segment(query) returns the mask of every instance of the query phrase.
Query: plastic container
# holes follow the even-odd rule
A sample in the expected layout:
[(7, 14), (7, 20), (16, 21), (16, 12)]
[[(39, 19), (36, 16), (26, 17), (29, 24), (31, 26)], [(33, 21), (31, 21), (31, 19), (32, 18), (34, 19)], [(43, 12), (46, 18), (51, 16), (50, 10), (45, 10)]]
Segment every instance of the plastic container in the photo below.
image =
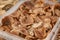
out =
[[(2, 37), (5, 37), (7, 40), (24, 40), (23, 38), (16, 36), (17, 35), (9, 34), (9, 33), (3, 31), (0, 31), (0, 34)], [(51, 32), (47, 35), (47, 37), (44, 39), (43, 40), (51, 40), (51, 39), (54, 34), (57, 28), (57, 29), (60, 22), (60, 18), (57, 21), (53, 29), (51, 30)], [(8, 11), (8, 10), (6, 14), (4, 14), (6, 16), (6, 14), (9, 15), (17, 10), (21, 3), (25, 2), (23, 0), (20, 0), (15, 6)], [(0, 16), (0, 17), (3, 17), (3, 16)], [(21, 1), (21, 3), (20, 2)], [(53, 4), (53, 3), (52, 3)], [(7, 13), (8, 13), (8, 14)], [(4, 34), (3, 34), (4, 33)]]

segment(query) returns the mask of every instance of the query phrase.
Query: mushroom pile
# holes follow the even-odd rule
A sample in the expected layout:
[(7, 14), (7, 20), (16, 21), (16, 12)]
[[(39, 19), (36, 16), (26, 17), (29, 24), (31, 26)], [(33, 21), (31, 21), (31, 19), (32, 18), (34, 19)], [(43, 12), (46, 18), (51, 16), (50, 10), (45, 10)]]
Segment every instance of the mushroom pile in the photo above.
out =
[(18, 36), (22, 37), (27, 40), (42, 40), (46, 38), (49, 33), (50, 33), (54, 26), (60, 16), (60, 4), (58, 3), (54, 4), (56, 5), (50, 5), (43, 2), (45, 1), (41, 0), (43, 1), (39, 0), (33, 0), (31, 1), (27, 1), (20, 5), (21, 6), (17, 9), (19, 10), (17, 10), (13, 13), (11, 15), (7, 16), (2, 19), (2, 24), (0, 28), (0, 30), (2, 30), (8, 32), (12, 34), (18, 35)]

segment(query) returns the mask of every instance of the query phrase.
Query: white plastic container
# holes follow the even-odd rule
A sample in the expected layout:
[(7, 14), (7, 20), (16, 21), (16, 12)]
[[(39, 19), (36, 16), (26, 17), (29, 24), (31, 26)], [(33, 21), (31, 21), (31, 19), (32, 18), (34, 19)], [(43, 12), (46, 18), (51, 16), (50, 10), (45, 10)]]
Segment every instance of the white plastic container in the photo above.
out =
[[(4, 31), (0, 31), (0, 34), (2, 37), (5, 37), (7, 40), (24, 40), (23, 38), (15, 36), (17, 35), (9, 34), (10, 33), (4, 32)], [(8, 11), (8, 10), (6, 14), (4, 14), (4, 16), (0, 16), (2, 19), (4, 16), (10, 15), (11, 13), (15, 12), (18, 8), (20, 6), (21, 3), (25, 2), (23, 0), (21, 0), (15, 6)], [(58, 27), (60, 21), (60, 18), (57, 21), (54, 27), (50, 33), (47, 36), (44, 40), (51, 40), (51, 39), (54, 34), (54, 33)], [(21, 3), (20, 2), (21, 1)], [(8, 13), (8, 14), (7, 13)], [(6, 15), (7, 14), (7, 15)]]

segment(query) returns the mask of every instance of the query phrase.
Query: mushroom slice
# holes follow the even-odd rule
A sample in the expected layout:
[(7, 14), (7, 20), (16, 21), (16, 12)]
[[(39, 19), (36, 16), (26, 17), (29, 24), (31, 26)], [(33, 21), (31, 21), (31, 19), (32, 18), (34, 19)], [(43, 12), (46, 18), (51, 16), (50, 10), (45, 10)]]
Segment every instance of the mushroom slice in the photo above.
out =
[(31, 26), (34, 28), (38, 28), (42, 26), (43, 22), (38, 22), (40, 23), (35, 23)]
[(38, 8), (39, 7), (43, 7), (44, 5), (45, 0), (37, 0), (33, 3), (35, 3), (35, 6), (33, 6)]
[(34, 36), (34, 32), (33, 28), (30, 28), (28, 31), (30, 35), (30, 36)]
[(8, 26), (2, 26), (1, 25), (0, 30), (10, 32), (11, 30), (12, 29)]
[(26, 28), (22, 27), (20, 27), (20, 33), (28, 36), (29, 34)]
[(20, 14), (21, 16), (21, 12), (22, 11), (18, 10), (16, 11), (9, 16), (16, 18), (19, 18)]
[(58, 18), (57, 16), (52, 16), (50, 17), (51, 19), (53, 24), (55, 24), (57, 22)]
[(57, 4), (54, 6), (55, 14), (60, 17), (60, 3), (58, 4)]
[(33, 8), (33, 4), (29, 1), (26, 2), (25, 2), (20, 6), (20, 10), (22, 11), (26, 10), (24, 11), (28, 11), (28, 10)]
[(44, 23), (43, 27), (47, 29), (46, 30), (47, 33), (50, 32), (50, 31), (53, 27), (52, 28), (52, 24), (48, 23)]
[(42, 29), (35, 29), (34, 32), (36, 37), (40, 39), (42, 39), (46, 37), (46, 33), (45, 28), (40, 28)]
[(7, 26), (13, 24), (14, 20), (12, 17), (8, 16), (6, 16), (6, 17), (2, 19), (2, 24)]
[(51, 19), (49, 18), (44, 18), (44, 20), (42, 20), (46, 23), (51, 23)]
[(56, 15), (60, 17), (60, 10), (56, 9), (55, 10)]
[(26, 15), (25, 17), (20, 17), (20, 19), (19, 20), (22, 25), (28, 25), (33, 24), (34, 20), (33, 19), (30, 15)]

